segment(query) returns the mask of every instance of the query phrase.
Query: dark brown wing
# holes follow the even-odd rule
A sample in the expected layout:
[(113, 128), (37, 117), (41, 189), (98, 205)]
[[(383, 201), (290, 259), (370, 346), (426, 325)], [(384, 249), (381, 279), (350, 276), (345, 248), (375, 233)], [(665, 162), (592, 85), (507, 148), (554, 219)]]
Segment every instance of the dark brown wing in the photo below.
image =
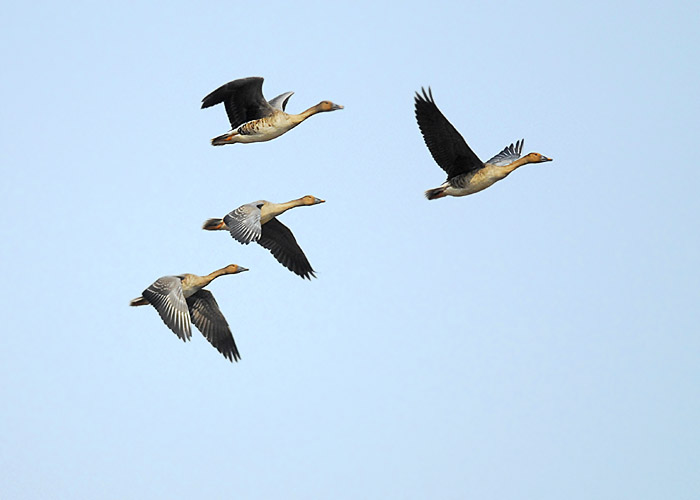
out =
[(262, 233), (261, 237), (257, 242), (263, 247), (268, 249), (277, 260), (288, 269), (303, 278), (309, 279), (315, 276), (314, 271), (303, 252), (297, 243), (291, 231), (284, 225), (275, 218), (262, 225)]
[(199, 291), (186, 299), (192, 322), (212, 345), (225, 357), (231, 361), (238, 361), (240, 356), (228, 324), (212, 294), (207, 290), (200, 289)]
[(426, 144), (436, 163), (447, 173), (448, 179), (483, 168), (483, 163), (469, 147), (463, 138), (450, 122), (443, 115), (434, 102), (430, 88), (426, 91), (422, 88), (423, 96), (416, 92), (415, 103), (415, 115)]
[(234, 129), (246, 122), (268, 116), (273, 113), (273, 109), (263, 96), (262, 89), (263, 77), (249, 77), (232, 81), (213, 91), (202, 100), (202, 109), (210, 107), (223, 102), (232, 128)]

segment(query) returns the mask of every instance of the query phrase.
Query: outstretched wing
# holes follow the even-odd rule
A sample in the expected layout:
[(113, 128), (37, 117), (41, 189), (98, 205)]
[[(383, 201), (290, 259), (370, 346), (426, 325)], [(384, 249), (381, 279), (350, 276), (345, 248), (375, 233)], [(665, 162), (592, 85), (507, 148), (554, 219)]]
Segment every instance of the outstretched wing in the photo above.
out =
[(261, 246), (268, 249), (279, 262), (288, 269), (303, 278), (309, 279), (315, 276), (314, 271), (290, 230), (275, 218), (274, 218), (262, 226), (262, 234), (258, 242)]
[(507, 165), (520, 158), (524, 142), (524, 139), (522, 139), (513, 144), (511, 142), (511, 145), (506, 147), (500, 152), (496, 155), (487, 161), (486, 163), (498, 166), (503, 166)]
[(260, 221), (261, 211), (257, 206), (265, 202), (262, 200), (257, 202), (243, 205), (232, 211), (224, 217), (224, 221), (229, 230), (232, 237), (241, 243), (246, 244), (260, 239), (262, 232)]
[(185, 342), (191, 338), (190, 316), (187, 304), (182, 291), (181, 280), (178, 276), (166, 276), (158, 279), (144, 291), (142, 295), (155, 308), (166, 325), (180, 338)]
[(438, 108), (434, 102), (430, 88), (426, 91), (422, 88), (423, 95), (416, 93), (415, 100), (415, 115), (426, 144), (436, 163), (447, 173), (448, 179), (483, 168), (483, 164), (467, 144), (464, 139)]
[(209, 342), (225, 357), (231, 361), (237, 361), (241, 358), (228, 324), (211, 292), (207, 290), (201, 289), (186, 299), (189, 309), (191, 320)]
[(249, 77), (232, 81), (213, 91), (202, 100), (202, 108), (207, 108), (223, 102), (232, 128), (234, 129), (246, 122), (271, 115), (274, 110), (264, 98), (262, 91), (263, 77)]

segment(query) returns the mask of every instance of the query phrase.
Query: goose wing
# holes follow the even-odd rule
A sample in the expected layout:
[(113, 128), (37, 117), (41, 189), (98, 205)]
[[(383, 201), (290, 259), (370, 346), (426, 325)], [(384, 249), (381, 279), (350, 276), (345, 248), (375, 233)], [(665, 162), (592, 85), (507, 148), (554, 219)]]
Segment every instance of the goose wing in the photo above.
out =
[(158, 279), (143, 292), (142, 296), (147, 299), (150, 304), (153, 305), (166, 325), (180, 338), (184, 341), (190, 340), (191, 336), (190, 316), (186, 301), (183, 294), (181, 282), (181, 278), (176, 276), (166, 276)]
[(274, 98), (269, 101), (269, 105), (273, 108), (285, 111), (289, 98), (295, 93), (290, 91), (282, 94)]
[(275, 258), (284, 266), (291, 271), (303, 278), (309, 279), (315, 276), (314, 271), (292, 233), (287, 227), (275, 218), (273, 218), (262, 226), (262, 236), (257, 242), (262, 246), (270, 251)]
[(231, 361), (237, 361), (241, 358), (228, 324), (217, 303), (212, 293), (207, 290), (201, 289), (186, 299), (192, 321), (208, 341), (225, 357)]
[(502, 151), (487, 161), (486, 163), (491, 164), (498, 166), (504, 166), (509, 164), (521, 157), (522, 150), (524, 142), (524, 139), (522, 139), (513, 144), (512, 142), (510, 146), (505, 147)]
[(262, 232), (260, 220), (262, 210), (258, 207), (266, 201), (262, 200), (257, 202), (243, 205), (232, 211), (224, 217), (224, 221), (229, 230), (232, 237), (244, 245), (260, 239)]
[(249, 77), (232, 81), (213, 91), (202, 100), (202, 108), (207, 108), (223, 102), (232, 128), (234, 129), (246, 122), (272, 115), (274, 110), (264, 98), (262, 91), (263, 77)]
[(483, 164), (476, 155), (469, 147), (464, 139), (438, 108), (434, 102), (431, 89), (427, 92), (422, 88), (423, 95), (416, 93), (415, 100), (415, 113), (418, 124), (427, 146), (436, 163), (447, 173), (449, 179), (462, 174), (469, 173), (482, 168)]

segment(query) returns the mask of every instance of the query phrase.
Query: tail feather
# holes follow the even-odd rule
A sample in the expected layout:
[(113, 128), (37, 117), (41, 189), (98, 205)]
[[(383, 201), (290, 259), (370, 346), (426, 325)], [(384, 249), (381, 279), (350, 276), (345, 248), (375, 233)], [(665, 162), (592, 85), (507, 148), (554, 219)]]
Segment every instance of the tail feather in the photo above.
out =
[(206, 220), (203, 224), (202, 229), (211, 231), (216, 230), (220, 230), (225, 228), (225, 224), (223, 219), (217, 218), (211, 218)]
[(447, 196), (446, 192), (445, 194), (446, 187), (442, 186), (441, 187), (430, 189), (426, 191), (425, 190), (425, 195), (428, 200), (431, 200), (441, 198)]
[(139, 297), (131, 300), (129, 305), (132, 306), (137, 306), (148, 305), (150, 304), (148, 300), (143, 297)]
[(233, 140), (236, 134), (230, 132), (216, 137), (211, 140), (211, 144), (215, 146), (217, 146), (229, 144), (234, 143)]

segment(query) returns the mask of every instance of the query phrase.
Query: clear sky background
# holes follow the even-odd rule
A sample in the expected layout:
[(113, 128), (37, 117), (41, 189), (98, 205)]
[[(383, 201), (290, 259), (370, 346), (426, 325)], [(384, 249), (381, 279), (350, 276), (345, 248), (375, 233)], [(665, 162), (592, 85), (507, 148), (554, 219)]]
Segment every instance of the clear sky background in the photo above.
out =
[[(696, 499), (700, 493), (699, 287), (700, 277), (698, 118), (700, 8), (697, 2), (374, 2), (111, 2), (7, 2), (0, 23), (3, 97), (1, 147), (3, 341), (0, 350), (0, 488), (4, 499), (86, 498), (407, 499)], [(483, 160), (523, 137), (526, 149), (555, 158), (553, 163), (526, 166), (487, 190), (470, 197), (426, 201), (422, 193), (446, 179), (426, 148), (414, 118), (413, 93), (429, 84), (439, 107)], [(232, 262), (251, 268), (249, 273), (219, 278), (210, 285), (234, 333), (243, 360), (231, 365), (194, 330), (192, 342), (181, 343), (151, 308), (130, 308), (127, 303), (160, 276), (184, 273), (206, 274)], [(230, 129), (222, 106), (200, 111), (201, 98), (228, 80), (263, 75), (266, 97), (295, 90), (286, 110), (296, 113), (326, 98), (346, 109), (316, 116), (273, 142), (213, 148), (208, 140)], [(325, 199), (325, 204), (283, 214), (319, 276), (305, 282), (283, 268), (261, 246), (240, 246), (226, 234), (201, 231), (201, 223), (253, 200), (287, 201), (309, 193)]]

